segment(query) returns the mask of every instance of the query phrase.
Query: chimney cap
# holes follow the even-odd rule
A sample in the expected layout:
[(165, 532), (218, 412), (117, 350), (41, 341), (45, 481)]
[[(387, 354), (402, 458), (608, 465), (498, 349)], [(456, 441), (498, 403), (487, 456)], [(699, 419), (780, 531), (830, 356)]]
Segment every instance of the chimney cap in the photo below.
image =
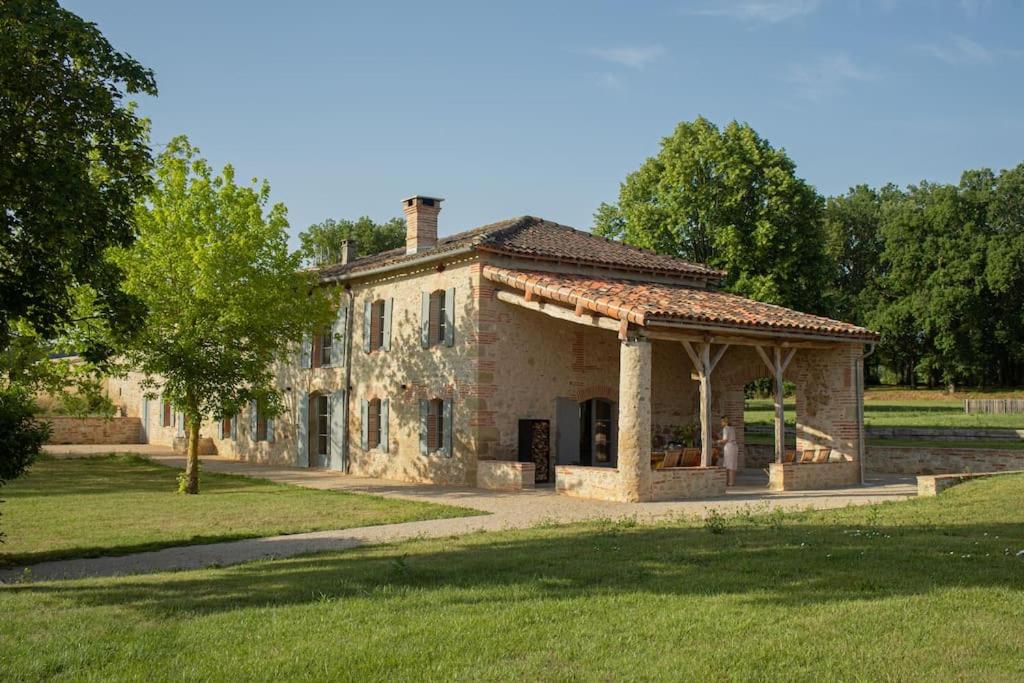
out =
[(438, 206), (445, 200), (443, 198), (417, 194), (407, 197), (402, 200), (403, 206), (410, 207), (415, 205)]

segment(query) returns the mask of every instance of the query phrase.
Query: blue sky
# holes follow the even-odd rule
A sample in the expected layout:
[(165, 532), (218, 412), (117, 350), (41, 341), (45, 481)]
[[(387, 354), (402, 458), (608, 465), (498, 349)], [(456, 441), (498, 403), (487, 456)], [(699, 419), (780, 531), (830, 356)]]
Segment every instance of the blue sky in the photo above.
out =
[(100, 27), (114, 45), (156, 71), (160, 96), (139, 102), (152, 124), (155, 145), (184, 132), (216, 166), (233, 162), (240, 177), (268, 178), (275, 199), (288, 205), (293, 235), (315, 221), (367, 214), (379, 220), (400, 214), (400, 198), (418, 192), (447, 198), (440, 220), (442, 235), (527, 212), (586, 229), (599, 202), (616, 199), (619, 182), (653, 153), (677, 122), (703, 115), (718, 123), (744, 120), (795, 159), (799, 174), (826, 194), (841, 193), (850, 185), (956, 180), (964, 168), (1007, 168), (1024, 161), (1024, 4), (1018, 1), (762, 0), (671, 2), (323, 2), (75, 0), (63, 4)]

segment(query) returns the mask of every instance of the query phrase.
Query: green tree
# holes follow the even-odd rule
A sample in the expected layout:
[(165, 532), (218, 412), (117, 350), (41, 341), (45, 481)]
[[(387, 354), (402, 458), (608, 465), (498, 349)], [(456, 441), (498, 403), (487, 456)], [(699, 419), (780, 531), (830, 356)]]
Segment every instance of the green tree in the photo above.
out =
[(992, 293), (991, 309), (994, 326), (992, 339), (998, 346), (996, 353), (996, 380), (1000, 385), (1020, 382), (1024, 360), (1024, 163), (1010, 170), (1004, 170), (995, 178), (991, 200), (988, 206), (988, 218), (991, 235), (988, 245), (985, 275), (986, 282)]
[(15, 320), (25, 320), (41, 337), (51, 338), (70, 322), (74, 288), (89, 284), (96, 292), (96, 310), (124, 331), (137, 324), (140, 310), (128, 302), (119, 288), (120, 273), (102, 256), (108, 246), (128, 246), (134, 238), (133, 209), (136, 197), (148, 187), (151, 162), (146, 125), (123, 100), (125, 93), (157, 94), (153, 74), (130, 57), (113, 49), (94, 25), (61, 8), (55, 0), (5, 0), (0, 3), (0, 257), (0, 349), (7, 347)]
[(795, 165), (782, 149), (775, 149), (748, 125), (734, 122), (721, 129), (702, 117), (679, 124), (672, 135), (663, 139), (659, 153), (647, 160), (621, 184), (618, 203), (601, 205), (596, 212), (594, 232), (639, 246), (728, 270), (727, 287), (734, 292), (764, 301), (816, 312), (827, 308), (823, 297), (831, 270), (825, 253), (822, 223), (823, 201), (812, 186), (796, 176)]
[(288, 253), (286, 209), (281, 203), (267, 207), (270, 189), (266, 181), (249, 187), (237, 185), (230, 164), (217, 176), (183, 136), (173, 139), (157, 160), (154, 189), (137, 209), (138, 239), (131, 248), (113, 251), (112, 258), (125, 271), (124, 290), (144, 301), (149, 311), (146, 322), (129, 341), (124, 354), (125, 366), (137, 369), (150, 378), (146, 384), (152, 390), (159, 382), (163, 395), (184, 413), (188, 437), (188, 458), (182, 491), (199, 493), (198, 442), (201, 421), (206, 417), (221, 418), (236, 414), (248, 401), (261, 401), (271, 415), (280, 409), (280, 397), (274, 386), (273, 364), (292, 353), (291, 343), (328, 324), (333, 306), (325, 289), (317, 286), (315, 273), (300, 271), (300, 255)]
[[(55, 0), (1, 0), (0, 5), (0, 374), (0, 484), (23, 473), (38, 453), (47, 431), (33, 420), (35, 390), (69, 379), (69, 367), (47, 361), (53, 340), (77, 324), (77, 293), (85, 288), (94, 292), (93, 316), (100, 318), (116, 333), (124, 333), (138, 323), (143, 310), (119, 289), (120, 272), (102, 256), (110, 245), (128, 246), (135, 237), (132, 214), (136, 198), (148, 186), (151, 161), (146, 125), (124, 101), (125, 94), (157, 94), (153, 74), (130, 57), (115, 50), (94, 25), (61, 8)], [(86, 347), (79, 350), (94, 360), (108, 352), (109, 348)]]
[(322, 265), (339, 262), (343, 241), (352, 240), (355, 244), (357, 257), (367, 256), (404, 246), (406, 235), (405, 221), (400, 218), (393, 218), (383, 223), (376, 223), (366, 215), (353, 221), (345, 219), (340, 220), (328, 219), (313, 225), (299, 235), (301, 245), (300, 249), (305, 261), (312, 265)]

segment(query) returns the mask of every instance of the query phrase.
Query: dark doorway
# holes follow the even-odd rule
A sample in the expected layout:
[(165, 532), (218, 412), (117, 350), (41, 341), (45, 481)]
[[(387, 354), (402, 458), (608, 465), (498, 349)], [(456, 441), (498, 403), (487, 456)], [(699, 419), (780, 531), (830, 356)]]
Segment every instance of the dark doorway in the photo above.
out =
[(321, 394), (310, 396), (310, 427), (309, 434), (310, 438), (309, 451), (310, 455), (309, 462), (309, 467), (329, 467), (331, 455), (330, 450), (330, 399), (328, 395)]
[(547, 483), (550, 479), (550, 420), (522, 419), (519, 421), (518, 448), (518, 461), (523, 462), (532, 462), (536, 464), (535, 477), (535, 483)]

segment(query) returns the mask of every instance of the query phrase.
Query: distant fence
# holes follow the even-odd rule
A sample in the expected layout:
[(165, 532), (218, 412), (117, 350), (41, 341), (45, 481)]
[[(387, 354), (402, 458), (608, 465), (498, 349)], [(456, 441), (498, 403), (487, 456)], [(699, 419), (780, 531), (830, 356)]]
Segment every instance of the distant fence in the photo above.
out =
[[(933, 428), (923, 427), (870, 427), (865, 428), (866, 436), (870, 439), (919, 439), (941, 441), (963, 441), (973, 439), (1000, 440), (1024, 440), (1024, 430), (1004, 428), (947, 428), (937, 427)], [(769, 436), (774, 434), (774, 427), (770, 425), (747, 425), (744, 432), (748, 435)], [(791, 427), (787, 427), (786, 432), (787, 444), (795, 440), (795, 430)]]
[(1011, 398), (1007, 399), (964, 399), (964, 413), (1013, 414), (1017, 414), (1024, 413), (1024, 399), (1020, 398)]

